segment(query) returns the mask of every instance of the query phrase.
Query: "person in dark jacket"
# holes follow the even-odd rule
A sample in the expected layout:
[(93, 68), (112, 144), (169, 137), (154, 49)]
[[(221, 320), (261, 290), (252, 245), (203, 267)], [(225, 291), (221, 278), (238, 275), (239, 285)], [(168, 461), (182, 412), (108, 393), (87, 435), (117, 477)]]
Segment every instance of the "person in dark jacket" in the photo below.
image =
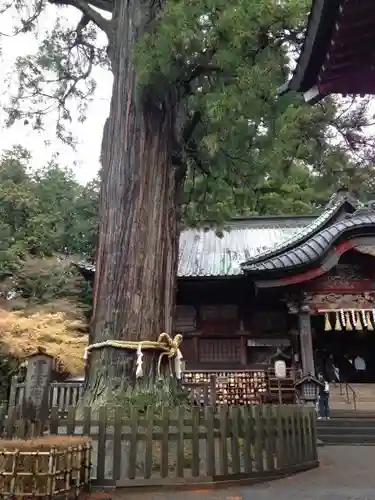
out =
[(321, 384), (319, 387), (319, 414), (318, 419), (329, 419), (329, 399), (330, 391), (329, 384), (324, 378), (322, 374), (319, 374), (318, 379)]

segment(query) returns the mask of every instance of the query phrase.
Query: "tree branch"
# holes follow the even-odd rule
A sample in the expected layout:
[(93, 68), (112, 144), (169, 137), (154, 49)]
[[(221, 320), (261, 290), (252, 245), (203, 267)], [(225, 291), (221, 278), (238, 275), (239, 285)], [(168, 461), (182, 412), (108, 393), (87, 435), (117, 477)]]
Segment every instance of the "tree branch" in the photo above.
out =
[(190, 146), (186, 150), (189, 157), (193, 160), (200, 171), (207, 176), (211, 176), (211, 172), (203, 165), (203, 163), (199, 157), (198, 149), (196, 144), (191, 141), (190, 142)]
[[(85, 3), (90, 6), (92, 6), (100, 10), (101, 10), (112, 13), (114, 8), (114, 0), (85, 0)], [(48, 0), (50, 4), (65, 5), (70, 5), (79, 8), (77, 5), (77, 0)]]
[(186, 125), (183, 130), (182, 137), (183, 141), (183, 145), (188, 145), (191, 138), (196, 128), (201, 121), (202, 117), (202, 115), (201, 111), (195, 111), (191, 119)]
[[(111, 35), (112, 27), (111, 21), (106, 19), (89, 4), (91, 4), (98, 8), (102, 8), (96, 5), (97, 3), (102, 4), (112, 4), (113, 7), (113, 2), (106, 2), (103, 0), (98, 1), (96, 0), (92, 1), (80, 0), (49, 0), (49, 3), (57, 5), (69, 5), (74, 7), (81, 11), (84, 16), (85, 16), (107, 34), (108, 38)], [(108, 9), (107, 11), (112, 11)]]
[(87, 2), (89, 3), (89, 4), (101, 10), (112, 13), (114, 8), (114, 0), (91, 0)]

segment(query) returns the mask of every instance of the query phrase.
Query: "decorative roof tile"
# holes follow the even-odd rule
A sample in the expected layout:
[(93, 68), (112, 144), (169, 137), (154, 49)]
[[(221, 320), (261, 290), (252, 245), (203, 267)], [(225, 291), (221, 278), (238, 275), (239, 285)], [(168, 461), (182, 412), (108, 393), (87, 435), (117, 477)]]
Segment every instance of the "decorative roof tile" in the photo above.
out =
[(242, 263), (242, 268), (247, 269), (259, 262), (270, 259), (287, 250), (295, 247), (310, 238), (331, 222), (340, 211), (345, 204), (349, 204), (352, 212), (362, 205), (345, 190), (340, 190), (332, 196), (330, 201), (320, 216), (311, 220), (311, 222), (292, 234), (290, 236), (287, 240), (284, 239), (274, 246), (267, 249), (255, 256)]
[(293, 267), (306, 265), (318, 260), (323, 257), (332, 245), (345, 233), (349, 238), (351, 234), (356, 235), (360, 229), (364, 235), (375, 235), (375, 213), (369, 214), (361, 213), (363, 214), (356, 214), (327, 227), (298, 246), (292, 249), (288, 249), (284, 252), (270, 258), (257, 262), (246, 264), (243, 268), (247, 273), (252, 272), (285, 271)]

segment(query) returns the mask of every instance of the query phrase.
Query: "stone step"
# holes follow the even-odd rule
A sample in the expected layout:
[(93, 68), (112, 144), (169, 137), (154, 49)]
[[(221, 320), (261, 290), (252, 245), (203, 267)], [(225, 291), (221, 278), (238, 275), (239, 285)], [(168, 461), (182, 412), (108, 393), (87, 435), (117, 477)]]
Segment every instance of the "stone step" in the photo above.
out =
[(368, 445), (375, 446), (375, 433), (368, 435), (361, 435), (351, 434), (341, 435), (329, 434), (322, 436), (318, 435), (318, 439), (322, 441), (324, 446), (335, 445)]
[[(354, 404), (351, 402), (352, 403), (334, 401), (330, 401), (330, 408), (332, 411), (335, 410), (345, 410), (343, 411), (353, 410), (354, 412)], [(371, 412), (375, 414), (375, 402), (359, 402), (357, 401), (355, 407), (356, 405), (356, 411), (360, 413), (361, 412), (365, 411), (366, 412)]]
[[(375, 401), (375, 384), (356, 384), (354, 383), (349, 385), (348, 394), (349, 398), (353, 398), (353, 392), (350, 387), (354, 390), (357, 400), (366, 400)], [(342, 396), (346, 397), (346, 389), (344, 383), (341, 387), (341, 391), (339, 386), (335, 386), (331, 385), (330, 388), (330, 397)]]
[(353, 429), (353, 433), (357, 429), (369, 428), (373, 428), (375, 433), (375, 418), (362, 418), (358, 419), (352, 418), (333, 418), (329, 420), (317, 420), (317, 426), (318, 430), (323, 429), (337, 428), (344, 429)]
[(317, 420), (317, 436), (324, 446), (337, 445), (370, 445), (375, 446), (375, 412), (364, 411), (358, 412), (351, 410), (332, 410), (330, 420)]
[(356, 437), (371, 436), (375, 437), (375, 426), (371, 427), (349, 427), (351, 426), (345, 427), (336, 427), (331, 426), (327, 427), (320, 427), (318, 430), (318, 436), (324, 440), (324, 437), (332, 435), (339, 436), (355, 435)]
[[(352, 408), (348, 408), (344, 409), (331, 409), (330, 415), (332, 420), (336, 420), (355, 419), (353, 420), (370, 419), (375, 418), (375, 411), (369, 410), (356, 410), (356, 411)], [(318, 421), (319, 424), (325, 421)]]

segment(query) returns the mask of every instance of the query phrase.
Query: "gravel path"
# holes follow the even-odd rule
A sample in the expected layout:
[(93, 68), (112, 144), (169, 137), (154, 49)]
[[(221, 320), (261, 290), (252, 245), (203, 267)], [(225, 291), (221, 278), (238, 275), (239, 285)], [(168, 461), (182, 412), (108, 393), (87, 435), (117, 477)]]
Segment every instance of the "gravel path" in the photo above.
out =
[(268, 500), (277, 498), (277, 500), (375, 500), (375, 447), (367, 446), (333, 446), (319, 448), (320, 467), (316, 469), (284, 479), (250, 487), (240, 487), (213, 491), (191, 492), (170, 492), (162, 490), (156, 493), (129, 493), (124, 490), (113, 495), (113, 500), (230, 500)]

